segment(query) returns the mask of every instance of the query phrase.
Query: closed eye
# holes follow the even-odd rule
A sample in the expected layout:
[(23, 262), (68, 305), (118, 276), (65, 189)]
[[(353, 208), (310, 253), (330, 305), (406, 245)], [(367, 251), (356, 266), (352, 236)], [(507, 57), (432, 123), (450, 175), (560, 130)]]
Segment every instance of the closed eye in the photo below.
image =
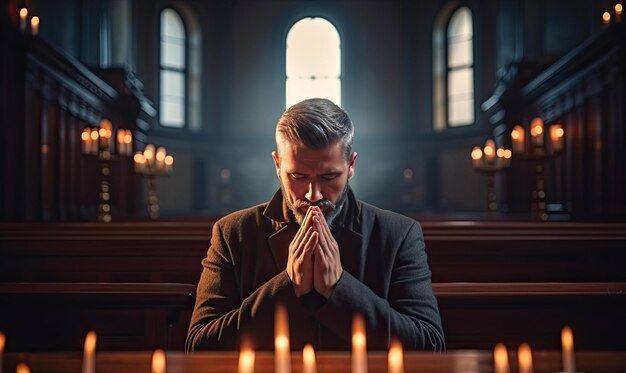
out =
[(297, 180), (302, 180), (306, 178), (306, 176), (301, 174), (291, 173), (290, 176), (292, 179)]
[(332, 180), (337, 178), (341, 174), (337, 173), (333, 173), (331, 174), (326, 174), (322, 175), (322, 178), (325, 180)]

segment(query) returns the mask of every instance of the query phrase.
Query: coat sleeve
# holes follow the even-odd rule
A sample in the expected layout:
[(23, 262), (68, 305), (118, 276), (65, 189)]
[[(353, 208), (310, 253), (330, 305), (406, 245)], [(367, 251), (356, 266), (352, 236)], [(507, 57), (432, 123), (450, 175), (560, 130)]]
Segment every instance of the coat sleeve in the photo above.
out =
[(273, 324), (255, 322), (255, 320), (272, 320), (276, 302), (283, 303), (290, 309), (298, 309), (298, 312), (308, 312), (297, 299), (289, 278), (285, 270), (278, 273), (247, 296), (242, 296), (240, 285), (242, 268), (240, 262), (242, 246), (237, 242), (230, 242), (232, 234), (224, 234), (224, 224), (219, 220), (213, 227), (211, 242), (206, 258), (202, 260), (203, 269), (196, 292), (196, 301), (185, 345), (186, 352), (201, 350), (237, 350), (242, 339), (256, 343), (255, 349), (268, 349), (272, 347), (273, 339)]
[(393, 261), (387, 298), (377, 295), (361, 281), (344, 269), (343, 273), (331, 296), (324, 306), (319, 309), (316, 316), (319, 321), (346, 341), (350, 341), (350, 327), (354, 313), (359, 313), (364, 316), (367, 327), (367, 343), (369, 349), (387, 349), (392, 338), (400, 340), (406, 350), (420, 350), (443, 351), (445, 347), (444, 336), (436, 299), (433, 293), (431, 281), (431, 273), (428, 266), (423, 235), (420, 226), (414, 222), (399, 245)]

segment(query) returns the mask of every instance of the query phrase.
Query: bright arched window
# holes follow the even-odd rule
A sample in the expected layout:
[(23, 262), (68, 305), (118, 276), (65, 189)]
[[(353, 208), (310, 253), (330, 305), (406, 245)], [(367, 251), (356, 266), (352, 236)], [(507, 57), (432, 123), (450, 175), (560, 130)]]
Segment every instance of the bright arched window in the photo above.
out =
[(287, 35), (286, 42), (286, 108), (304, 99), (315, 97), (326, 98), (341, 106), (341, 42), (339, 34), (334, 25), (324, 18), (314, 17), (302, 19), (293, 25)]
[(458, 127), (475, 123), (474, 74), (473, 34), (473, 19), (471, 10), (464, 6), (456, 9), (449, 14), (445, 8), (435, 24), (434, 37), (434, 107), (435, 130), (440, 131), (448, 127)]
[(181, 128), (185, 126), (186, 120), (186, 97), (187, 89), (186, 85), (187, 71), (187, 35), (184, 24), (181, 17), (178, 12), (170, 8), (166, 8), (161, 12), (160, 23), (160, 116), (160, 124), (166, 127)]

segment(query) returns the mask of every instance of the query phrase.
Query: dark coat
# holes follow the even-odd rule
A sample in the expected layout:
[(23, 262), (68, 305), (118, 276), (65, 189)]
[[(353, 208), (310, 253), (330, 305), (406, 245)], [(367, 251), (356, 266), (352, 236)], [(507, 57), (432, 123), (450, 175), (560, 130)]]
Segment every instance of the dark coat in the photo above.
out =
[(202, 262), (204, 268), (197, 289), (197, 297), (186, 343), (186, 350), (237, 350), (243, 338), (257, 350), (274, 350), (274, 310), (277, 302), (285, 304), (289, 313), (290, 345), (293, 350), (299, 350), (309, 342), (318, 350), (349, 350), (351, 346), (351, 329), (353, 313), (363, 314), (367, 327), (367, 344), (369, 349), (387, 349), (391, 338), (398, 338), (406, 349), (442, 351), (445, 347), (443, 332), (436, 299), (433, 294), (423, 235), (418, 223), (404, 216), (357, 201), (349, 189), (348, 198), (330, 230), (339, 245), (343, 272), (329, 300), (314, 291), (298, 299), (286, 271), (289, 244), (299, 228), (278, 191), (270, 202), (233, 213), (219, 220), (214, 226), (207, 256)]

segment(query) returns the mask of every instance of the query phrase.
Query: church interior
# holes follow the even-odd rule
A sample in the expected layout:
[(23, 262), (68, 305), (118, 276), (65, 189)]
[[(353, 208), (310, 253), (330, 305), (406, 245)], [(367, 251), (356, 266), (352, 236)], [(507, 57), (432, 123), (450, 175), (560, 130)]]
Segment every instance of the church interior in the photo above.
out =
[[(259, 352), (250, 370), (236, 352), (183, 354), (198, 281), (216, 220), (232, 212), (268, 201), (280, 186), (271, 158), (276, 123), (287, 107), (307, 97), (328, 97), (349, 114), (355, 126), (354, 149), (359, 155), (350, 185), (358, 199), (412, 218), (421, 223), (448, 350), (445, 354), (404, 353), (404, 370), (387, 365), (387, 355), (375, 351), (365, 358), (373, 372), (529, 372), (521, 346), (531, 346), (535, 372), (623, 372), (626, 368), (626, 29), (621, 0), (54, 0), (0, 0), (0, 371), (44, 372), (149, 371), (196, 372), (210, 364), (219, 372), (314, 372), (295, 351), (286, 367), (278, 368), (278, 352)], [(318, 353), (318, 372), (367, 372), (356, 368), (353, 353)], [(579, 371), (565, 361), (574, 353), (565, 349), (564, 330), (572, 330)], [(96, 331), (98, 357), (87, 358), (86, 335)], [(160, 371), (153, 365), (158, 356), (167, 360)], [(504, 344), (505, 367), (497, 351)]]

